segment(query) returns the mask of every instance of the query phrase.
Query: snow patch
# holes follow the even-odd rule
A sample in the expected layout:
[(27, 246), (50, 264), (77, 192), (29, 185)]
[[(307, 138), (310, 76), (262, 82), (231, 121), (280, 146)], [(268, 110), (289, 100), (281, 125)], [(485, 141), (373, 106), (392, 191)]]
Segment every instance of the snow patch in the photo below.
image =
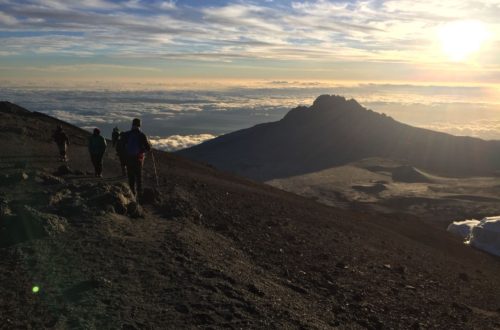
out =
[(474, 220), (476, 219), (455, 222), (451, 223), (447, 229), (450, 232), (461, 237), (465, 240), (465, 243), (492, 254), (500, 256), (500, 216), (493, 216), (491, 217), (486, 217), (481, 220)]
[(466, 220), (464, 221), (457, 221), (452, 223), (447, 227), (447, 231), (458, 236), (464, 238), (462, 239), (468, 240), (472, 231), (473, 227), (474, 227), (480, 223), (480, 221), (478, 220)]

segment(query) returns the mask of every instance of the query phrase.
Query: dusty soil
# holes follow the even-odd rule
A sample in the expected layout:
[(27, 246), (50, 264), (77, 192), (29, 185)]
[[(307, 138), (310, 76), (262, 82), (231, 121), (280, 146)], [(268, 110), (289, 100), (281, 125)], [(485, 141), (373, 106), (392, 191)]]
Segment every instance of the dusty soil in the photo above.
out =
[(310, 198), (327, 205), (354, 210), (375, 211), (387, 213), (403, 213), (416, 216), (425, 221), (445, 228), (453, 221), (469, 219), (481, 219), (486, 216), (492, 216), (500, 214), (500, 177), (467, 177), (455, 178), (438, 176), (398, 162), (385, 159), (371, 158), (338, 167), (299, 176), (268, 181), (267, 183), (278, 188)]
[[(407, 216), (341, 210), (258, 183), (237, 177), (158, 151), (154, 153), (161, 185), (150, 191), (140, 210), (123, 182), (114, 153), (110, 149), (105, 158), (104, 179), (98, 180), (86, 174), (91, 168), (85, 145), (86, 132), (65, 125), (72, 141), (69, 152), (70, 175), (53, 175), (60, 165), (55, 146), (48, 141), (55, 120), (17, 109), (9, 104), (1, 104), (0, 121), (1, 214), (0, 281), (0, 328), (5, 329), (109, 329), (255, 328), (268, 329), (377, 329), (381, 328), (444, 329), (500, 329), (500, 260), (467, 247), (444, 231)], [(150, 155), (146, 162), (146, 184), (153, 189), (156, 185)], [(37, 232), (22, 231), (27, 226), (36, 226)], [(33, 286), (39, 286), (39, 292), (32, 293)]]

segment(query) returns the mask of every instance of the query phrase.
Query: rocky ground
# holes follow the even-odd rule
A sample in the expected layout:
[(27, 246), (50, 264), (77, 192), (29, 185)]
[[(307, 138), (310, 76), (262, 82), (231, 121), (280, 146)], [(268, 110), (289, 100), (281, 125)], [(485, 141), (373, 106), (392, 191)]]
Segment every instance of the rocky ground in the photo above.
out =
[(500, 328), (500, 260), (467, 247), (444, 231), (407, 216), (340, 210), (264, 185), (226, 174), (172, 155), (155, 151), (159, 182), (157, 187), (150, 155), (146, 162), (146, 193), (142, 206), (138, 204), (121, 177), (115, 155), (111, 151), (106, 154), (104, 179), (96, 179), (89, 175), (90, 163), (85, 147), (86, 131), (65, 125), (72, 141), (67, 168), (57, 161), (56, 148), (50, 141), (50, 134), (56, 124), (55, 120), (2, 103), (0, 107), (0, 256), (0, 329), (110, 329), (252, 328), (273, 329), (377, 329), (381, 328), (488, 329)]
[(304, 175), (268, 181), (267, 183), (278, 188), (312, 199), (324, 204), (345, 209), (356, 210), (363, 210), (367, 212), (403, 213), (419, 217), (424, 221), (446, 228), (451, 222), (468, 219), (481, 219), (485, 217), (500, 214), (500, 177), (467, 177), (455, 178), (438, 176), (418, 169), (404, 163), (377, 158), (371, 158), (341, 166)]

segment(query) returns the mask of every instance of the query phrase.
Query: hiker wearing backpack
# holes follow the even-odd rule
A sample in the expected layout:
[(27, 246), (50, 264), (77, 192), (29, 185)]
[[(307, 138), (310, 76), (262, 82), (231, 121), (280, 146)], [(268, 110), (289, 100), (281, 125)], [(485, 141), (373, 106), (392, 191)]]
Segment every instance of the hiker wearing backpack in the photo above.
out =
[(118, 127), (116, 127), (113, 129), (112, 136), (112, 146), (115, 148), (121, 133)]
[(67, 161), (66, 152), (67, 154), (67, 147), (69, 144), (69, 139), (65, 132), (63, 130), (61, 125), (58, 125), (55, 132), (54, 132), (52, 137), (54, 141), (57, 145), (59, 150), (60, 160), (64, 162)]
[(124, 132), (120, 132), (119, 136), (116, 143), (115, 149), (120, 162), (123, 177), (127, 175), (127, 154), (125, 142), (125, 134)]
[(142, 193), (142, 172), (145, 156), (145, 152), (151, 151), (151, 145), (146, 136), (140, 129), (141, 123), (140, 119), (136, 118), (132, 120), (132, 126), (131, 130), (125, 133), (124, 139), (127, 156), (127, 171), (130, 188), (133, 194), (140, 197)]
[(90, 154), (92, 163), (94, 167), (95, 171), (95, 177), (102, 177), (103, 162), (103, 158), (107, 145), (105, 138), (100, 135), (100, 130), (97, 128), (95, 128), (92, 135), (89, 139), (88, 147)]

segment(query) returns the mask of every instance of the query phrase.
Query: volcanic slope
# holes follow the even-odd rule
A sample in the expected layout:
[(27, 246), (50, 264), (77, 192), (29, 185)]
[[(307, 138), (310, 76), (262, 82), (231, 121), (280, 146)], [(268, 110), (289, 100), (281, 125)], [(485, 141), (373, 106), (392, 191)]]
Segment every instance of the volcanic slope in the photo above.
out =
[(298, 107), (292, 110), (280, 121), (263, 124), (224, 135), (201, 144), (178, 152), (182, 156), (208, 163), (218, 168), (262, 181), (301, 175), (320, 171), (368, 158), (376, 157), (401, 161), (428, 172), (445, 176), (489, 176), (500, 170), (500, 142), (483, 140), (469, 137), (459, 137), (410, 126), (396, 121), (391, 118), (364, 108), (353, 99), (347, 100), (341, 96), (323, 95), (317, 98), (311, 107)]
[[(146, 189), (143, 207), (138, 206), (121, 177), (114, 152), (106, 153), (104, 179), (98, 180), (85, 173), (91, 169), (85, 145), (88, 133), (62, 122), (71, 139), (68, 168), (59, 169), (56, 148), (50, 141), (50, 133), (59, 121), (5, 102), (0, 104), (0, 207), (0, 329), (32, 328), (111, 329), (257, 328), (268, 329), (375, 329), (379, 328), (492, 329), (500, 327), (500, 260), (465, 246), (445, 232), (410, 218), (343, 211), (264, 185), (226, 174), (167, 153), (155, 151), (160, 184), (158, 190)], [(149, 157), (145, 169), (146, 186), (153, 187), (155, 181)]]

